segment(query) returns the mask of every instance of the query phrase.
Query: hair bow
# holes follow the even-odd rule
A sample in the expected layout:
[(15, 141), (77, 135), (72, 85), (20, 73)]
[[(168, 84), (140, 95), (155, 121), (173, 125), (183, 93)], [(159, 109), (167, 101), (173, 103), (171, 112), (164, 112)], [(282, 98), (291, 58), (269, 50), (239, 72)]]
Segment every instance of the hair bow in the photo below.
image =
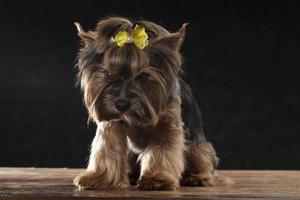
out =
[(119, 47), (123, 47), (126, 43), (133, 43), (140, 49), (144, 49), (148, 44), (148, 35), (145, 31), (145, 28), (137, 24), (130, 34), (128, 31), (121, 31), (116, 34), (114, 38), (114, 39), (116, 43)]

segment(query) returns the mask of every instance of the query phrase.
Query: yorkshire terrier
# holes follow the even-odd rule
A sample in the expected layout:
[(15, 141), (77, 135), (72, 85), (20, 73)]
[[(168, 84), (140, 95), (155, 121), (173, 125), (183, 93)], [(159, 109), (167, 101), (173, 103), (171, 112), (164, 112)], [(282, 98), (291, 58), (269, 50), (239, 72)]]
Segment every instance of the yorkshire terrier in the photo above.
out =
[(82, 47), (79, 52), (77, 65), (79, 81), (84, 94), (84, 102), (90, 117), (97, 125), (97, 131), (92, 143), (88, 166), (86, 171), (74, 179), (74, 184), (82, 189), (122, 188), (135, 183), (140, 190), (173, 190), (181, 185), (188, 186), (210, 186), (216, 183), (216, 168), (218, 161), (214, 147), (205, 139), (201, 119), (201, 114), (196, 101), (188, 84), (181, 79), (182, 69), (182, 58), (180, 52), (180, 48), (184, 39), (187, 24), (183, 24), (178, 32), (171, 33), (161, 26), (151, 22), (142, 20), (134, 22), (126, 18), (112, 17), (100, 21), (94, 31), (85, 32), (79, 23), (75, 23), (82, 42)]

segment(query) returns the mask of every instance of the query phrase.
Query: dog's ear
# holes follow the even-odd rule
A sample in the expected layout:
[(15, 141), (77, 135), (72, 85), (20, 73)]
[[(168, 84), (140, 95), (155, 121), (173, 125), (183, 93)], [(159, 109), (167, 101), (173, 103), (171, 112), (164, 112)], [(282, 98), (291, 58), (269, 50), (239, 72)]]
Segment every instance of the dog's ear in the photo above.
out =
[(157, 46), (166, 47), (172, 50), (173, 51), (179, 51), (184, 40), (185, 35), (186, 31), (186, 27), (188, 24), (189, 23), (184, 23), (178, 32), (172, 33), (170, 35), (163, 37), (158, 38), (153, 40), (151, 43), (151, 45)]
[(78, 33), (77, 33), (78, 35), (84, 43), (87, 46), (94, 42), (97, 37), (97, 33), (96, 32), (88, 31), (90, 32), (85, 32), (81, 25), (79, 24), (81, 23), (75, 22), (74, 25), (76, 26)]

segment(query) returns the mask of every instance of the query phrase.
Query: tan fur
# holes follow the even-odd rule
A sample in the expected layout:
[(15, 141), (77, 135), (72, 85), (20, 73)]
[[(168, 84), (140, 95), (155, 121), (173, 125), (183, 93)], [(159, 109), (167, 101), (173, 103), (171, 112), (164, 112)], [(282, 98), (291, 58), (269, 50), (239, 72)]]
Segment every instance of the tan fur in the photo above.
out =
[(126, 155), (127, 149), (127, 144), (126, 137), (124, 134), (124, 130), (115, 124), (107, 123), (99, 123), (96, 135), (93, 141), (87, 171), (80, 175), (74, 180), (74, 184), (83, 189), (88, 188), (120, 188), (128, 186), (127, 167), (127, 159)]
[(197, 144), (192, 144), (188, 145), (186, 152), (185, 151), (186, 166), (182, 182), (183, 185), (198, 185), (211, 186), (215, 184), (215, 169), (217, 165), (218, 159), (216, 155), (215, 151), (211, 144), (207, 142), (203, 143)]
[(160, 121), (157, 126), (147, 133), (150, 134), (155, 138), (140, 155), (139, 159), (141, 160), (141, 172), (140, 179), (138, 185), (139, 188), (148, 190), (159, 189), (174, 189), (178, 187), (180, 178), (184, 168), (184, 158), (183, 154), (184, 146), (184, 136), (181, 119), (179, 114), (180, 112), (180, 105), (178, 102), (176, 106), (171, 104), (167, 111), (160, 119)]

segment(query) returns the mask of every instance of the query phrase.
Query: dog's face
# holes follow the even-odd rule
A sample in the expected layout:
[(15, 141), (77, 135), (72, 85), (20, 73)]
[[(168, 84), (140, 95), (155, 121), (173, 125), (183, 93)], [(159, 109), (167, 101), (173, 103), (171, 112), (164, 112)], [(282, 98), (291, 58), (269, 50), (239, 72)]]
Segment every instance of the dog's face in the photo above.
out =
[(79, 77), (84, 94), (84, 98), (85, 104), (89, 111), (90, 116), (96, 121), (102, 121), (121, 120), (126, 122), (131, 125), (155, 125), (168, 102), (169, 96), (176, 81), (181, 68), (181, 60), (179, 52), (179, 48), (184, 36), (184, 26), (179, 32), (171, 34), (161, 27), (152, 23), (144, 21), (136, 22), (144, 27), (149, 36), (149, 43), (144, 49), (140, 49), (133, 43), (128, 43), (120, 47), (111, 39), (120, 31), (132, 31), (133, 25), (127, 19), (121, 18), (109, 18), (98, 23), (96, 31), (85, 33), (79, 24), (77, 24), (79, 35), (84, 43), (84, 47), (80, 50), (78, 62)]

